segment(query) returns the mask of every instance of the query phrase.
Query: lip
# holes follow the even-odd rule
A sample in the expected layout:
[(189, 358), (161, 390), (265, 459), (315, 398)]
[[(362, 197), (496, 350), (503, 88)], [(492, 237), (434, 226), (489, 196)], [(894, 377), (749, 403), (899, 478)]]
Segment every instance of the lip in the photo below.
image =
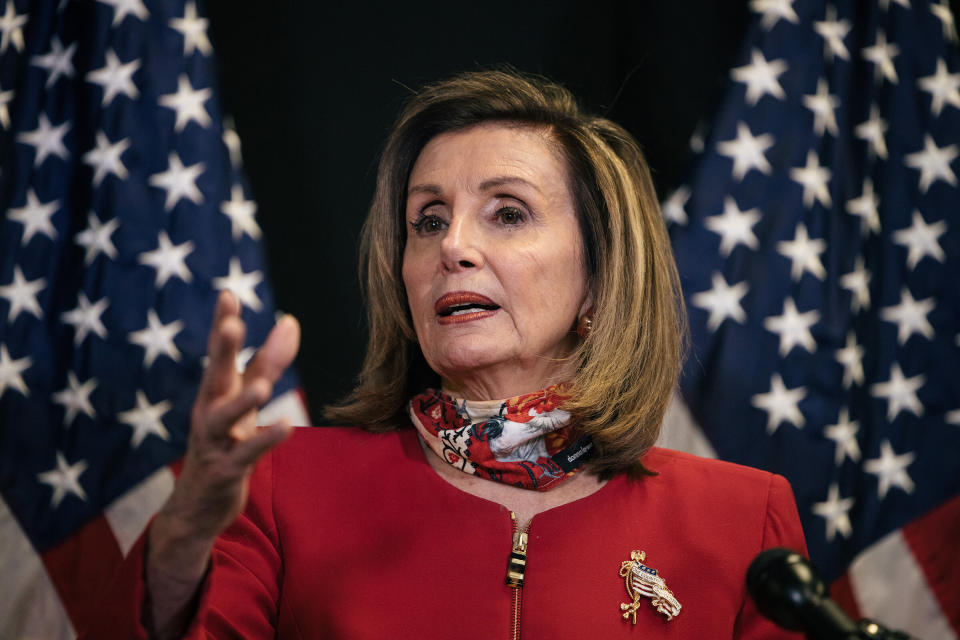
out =
[[(499, 306), (489, 298), (475, 292), (463, 291), (446, 293), (436, 301), (434, 308), (438, 316), (437, 323), (443, 325), (454, 325), (486, 318), (496, 314), (499, 310)], [(496, 306), (496, 309), (482, 309), (474, 312), (443, 316), (439, 314), (451, 306), (470, 305)]]
[(446, 293), (435, 302), (435, 312), (438, 314), (448, 307), (457, 305), (474, 304), (489, 306), (500, 306), (487, 297), (474, 292), (464, 291)]

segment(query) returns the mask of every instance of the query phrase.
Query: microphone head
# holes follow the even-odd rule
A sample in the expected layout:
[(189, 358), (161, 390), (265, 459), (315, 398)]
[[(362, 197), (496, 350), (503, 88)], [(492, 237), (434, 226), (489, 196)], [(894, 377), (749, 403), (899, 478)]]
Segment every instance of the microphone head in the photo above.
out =
[(804, 617), (810, 605), (818, 605), (826, 596), (826, 588), (816, 569), (799, 554), (787, 548), (773, 548), (764, 551), (757, 555), (748, 568), (746, 579), (748, 591), (762, 614), (784, 628), (798, 631), (806, 628)]

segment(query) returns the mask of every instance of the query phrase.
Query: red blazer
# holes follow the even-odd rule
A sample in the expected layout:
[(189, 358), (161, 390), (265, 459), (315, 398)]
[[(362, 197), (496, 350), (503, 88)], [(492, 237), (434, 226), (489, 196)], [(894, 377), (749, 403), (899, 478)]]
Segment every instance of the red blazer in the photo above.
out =
[[(327, 638), (372, 639), (476, 638), (486, 640), (512, 637), (515, 592), (504, 583), (512, 536), (511, 516), (501, 505), (461, 492), (440, 478), (429, 465), (412, 429), (377, 436), (355, 429), (298, 429), (296, 435), (260, 462), (253, 477), (247, 510), (216, 544), (212, 567), (188, 638)], [(746, 595), (744, 577), (748, 564), (760, 550), (785, 545), (807, 553), (791, 489), (784, 478), (753, 469), (655, 448), (644, 460), (658, 475), (635, 481), (619, 475), (591, 496), (536, 515), (530, 528), (525, 579), (519, 604), (519, 629), (523, 639), (800, 638), (779, 630), (758, 615)], [(630, 601), (619, 569), (634, 549), (646, 552), (646, 565), (659, 571), (683, 608), (669, 623), (644, 598), (633, 625), (622, 618), (620, 604)], [(143, 540), (126, 559), (119, 594), (113, 596), (109, 623), (87, 637), (145, 637), (139, 622), (143, 597)]]

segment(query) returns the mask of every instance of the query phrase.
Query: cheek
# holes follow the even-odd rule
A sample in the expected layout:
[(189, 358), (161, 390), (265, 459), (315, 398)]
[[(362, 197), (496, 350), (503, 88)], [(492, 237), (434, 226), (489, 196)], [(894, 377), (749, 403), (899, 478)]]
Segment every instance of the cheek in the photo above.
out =
[(425, 331), (429, 331), (435, 314), (434, 310), (433, 281), (436, 270), (424, 254), (412, 251), (405, 251), (401, 272), (407, 299), (407, 303), (413, 323), (413, 327), (418, 336), (422, 341)]
[(404, 251), (401, 272), (404, 285), (407, 289), (416, 289), (421, 286), (424, 280), (424, 262), (422, 254), (408, 248)]
[(419, 322), (420, 308), (423, 305), (418, 304), (420, 293), (421, 284), (423, 279), (420, 275), (416, 259), (405, 250), (401, 273), (404, 286), (407, 296), (408, 305), (415, 324)]
[(523, 278), (507, 278), (508, 286), (511, 290), (511, 296), (517, 308), (527, 310), (519, 316), (537, 320), (537, 324), (548, 324), (574, 322), (586, 290), (586, 282), (582, 256), (574, 249), (563, 250), (563, 244), (544, 251), (530, 251), (516, 254), (510, 272), (526, 274)]

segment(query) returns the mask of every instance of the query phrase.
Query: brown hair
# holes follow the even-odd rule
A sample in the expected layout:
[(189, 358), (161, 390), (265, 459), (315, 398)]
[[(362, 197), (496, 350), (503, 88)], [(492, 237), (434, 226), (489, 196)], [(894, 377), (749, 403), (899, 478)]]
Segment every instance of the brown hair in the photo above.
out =
[(406, 230), (404, 215), (409, 175), (422, 148), (436, 135), (495, 120), (546, 129), (567, 161), (582, 234), (588, 283), (594, 298), (593, 330), (572, 355), (578, 363), (570, 400), (563, 406), (574, 415), (581, 433), (591, 436), (596, 448), (588, 467), (603, 478), (622, 471), (635, 475), (647, 473), (639, 459), (653, 445), (680, 370), (686, 342), (686, 318), (675, 264), (647, 165), (636, 142), (625, 129), (606, 119), (583, 114), (568, 90), (542, 78), (511, 71), (468, 72), (424, 88), (407, 103), (388, 138), (379, 165), (376, 192), (363, 229), (361, 245), (361, 277), (367, 301), (369, 343), (357, 386), (341, 405), (326, 408), (326, 418), (344, 424), (355, 424), (376, 432), (407, 424), (406, 401), (427, 386), (438, 386), (438, 378), (425, 363), (413, 329), (401, 273)]

